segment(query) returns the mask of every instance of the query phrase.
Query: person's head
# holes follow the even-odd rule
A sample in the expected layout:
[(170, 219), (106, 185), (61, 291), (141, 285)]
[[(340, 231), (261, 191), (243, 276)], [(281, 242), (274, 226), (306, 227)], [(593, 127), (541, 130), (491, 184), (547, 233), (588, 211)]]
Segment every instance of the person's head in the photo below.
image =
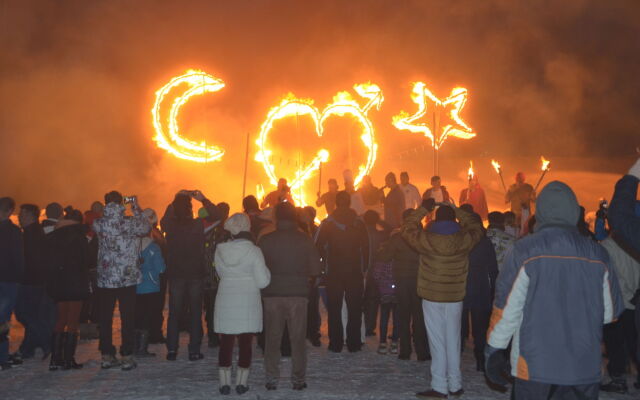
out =
[(69, 208), (69, 206), (66, 211), (66, 213), (64, 219), (82, 224), (83, 222), (83, 215), (81, 211), (73, 208)]
[(461, 209), (469, 213), (474, 213), (474, 209), (472, 205), (467, 203), (460, 205), (460, 209)]
[(338, 186), (337, 180), (332, 178), (328, 180), (328, 188), (330, 192), (337, 192), (339, 187)]
[(479, 182), (477, 174), (474, 174), (469, 181), (469, 186), (472, 187), (473, 187), (477, 186)]
[(20, 207), (20, 211), (18, 217), (20, 225), (24, 228), (32, 224), (37, 222), (40, 214), (40, 210), (38, 206), (33, 204), (22, 204)]
[(403, 221), (405, 221), (412, 215), (415, 210), (415, 209), (410, 208), (403, 211), (402, 215)]
[(351, 204), (351, 198), (349, 194), (345, 191), (339, 191), (336, 196), (336, 207), (339, 208), (349, 208)]
[(244, 211), (244, 212), (248, 213), (254, 211), (260, 211), (259, 205), (258, 201), (255, 196), (251, 195), (249, 195), (244, 198), (242, 203)]
[(217, 208), (220, 215), (220, 219), (221, 221), (225, 221), (229, 216), (230, 212), (230, 205), (225, 202), (221, 202), (217, 204)]
[(436, 189), (438, 189), (442, 186), (441, 182), (441, 178), (438, 176), (433, 176), (431, 179), (431, 186)]
[(396, 185), (397, 187), (397, 180), (395, 175), (393, 172), (389, 172), (385, 177), (385, 183), (387, 187), (394, 188)]
[(8, 197), (3, 197), (1, 198), (0, 199), (0, 220), (4, 220), (9, 219), (9, 217), (13, 214), (15, 207), (15, 202), (12, 198)]
[(232, 236), (236, 236), (242, 232), (250, 232), (251, 225), (249, 217), (243, 213), (235, 213), (226, 220), (224, 224), (224, 228), (231, 233)]
[(123, 204), (123, 198), (122, 194), (116, 191), (112, 191), (104, 195), (105, 203), (105, 205), (110, 205), (108, 204), (112, 203), (120, 205)]
[(455, 223), (456, 218), (454, 209), (448, 205), (444, 205), (439, 207), (436, 211), (436, 221), (440, 222), (445, 221), (454, 221)]
[(526, 178), (525, 174), (522, 172), (518, 172), (516, 175), (515, 180), (517, 184), (522, 184), (525, 182)]
[(504, 230), (505, 228), (505, 216), (504, 214), (500, 212), (495, 211), (488, 214), (488, 219), (490, 227), (499, 229)]
[(303, 208), (303, 212), (306, 214), (309, 223), (313, 223), (313, 220), (314, 222), (317, 215), (317, 212), (315, 208), (311, 206), (307, 206)]
[(408, 172), (404, 171), (400, 173), (400, 183), (404, 185), (409, 184), (409, 176)]
[(536, 201), (536, 231), (548, 226), (565, 226), (576, 227), (580, 217), (580, 209), (575, 194), (571, 188), (563, 182), (557, 181), (553, 181), (545, 186), (540, 193)]
[(46, 217), (49, 219), (53, 219), (57, 220), (62, 218), (63, 214), (63, 208), (60, 204), (56, 202), (52, 202), (46, 206), (45, 211)]
[(371, 176), (367, 175), (364, 175), (362, 179), (362, 185), (368, 186), (372, 185), (372, 181)]
[(280, 178), (277, 186), (279, 191), (285, 190), (287, 187), (287, 180), (284, 178)]
[(368, 210), (363, 214), (363, 219), (366, 225), (371, 227), (375, 227), (378, 223), (380, 220), (380, 216), (377, 211), (372, 210)]
[(90, 210), (95, 213), (100, 214), (102, 214), (104, 207), (104, 205), (99, 201), (94, 201), (91, 205)]
[(143, 210), (143, 212), (144, 216), (148, 219), (149, 223), (154, 227), (156, 226), (158, 222), (158, 218), (157, 214), (154, 209), (148, 208), (147, 208)]
[(193, 213), (191, 197), (183, 193), (179, 193), (175, 195), (172, 205), (175, 217), (182, 220), (189, 219), (193, 218)]
[(286, 221), (295, 222), (297, 221), (297, 211), (294, 205), (290, 203), (286, 202), (281, 202), (275, 206), (275, 214), (276, 222), (282, 222)]
[(516, 224), (516, 214), (511, 211), (504, 212), (505, 226), (515, 226)]

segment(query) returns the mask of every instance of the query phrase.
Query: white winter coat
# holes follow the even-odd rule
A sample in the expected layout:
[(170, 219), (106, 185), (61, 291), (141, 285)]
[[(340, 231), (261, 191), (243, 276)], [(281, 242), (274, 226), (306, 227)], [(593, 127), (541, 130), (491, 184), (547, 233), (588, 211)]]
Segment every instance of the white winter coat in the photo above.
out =
[(220, 279), (215, 305), (214, 316), (214, 322), (215, 332), (225, 334), (257, 333), (263, 331), (263, 320), (261, 296), (261, 290), (270, 284), (270, 273), (265, 264), (264, 258), (260, 249), (248, 240), (242, 239), (237, 239), (232, 241), (224, 243), (218, 245), (215, 254), (215, 267)]

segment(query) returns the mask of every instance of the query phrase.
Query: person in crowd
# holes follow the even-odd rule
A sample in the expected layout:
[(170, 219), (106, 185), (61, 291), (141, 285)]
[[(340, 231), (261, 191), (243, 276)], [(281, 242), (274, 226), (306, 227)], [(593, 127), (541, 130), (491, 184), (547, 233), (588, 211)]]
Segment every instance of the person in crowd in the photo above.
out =
[(422, 197), (417, 187), (411, 183), (408, 172), (404, 171), (400, 173), (400, 188), (402, 191), (404, 196), (405, 202), (404, 210), (409, 209), (416, 209), (421, 205)]
[(262, 212), (259, 206), (258, 200), (252, 195), (248, 195), (243, 200), (243, 208), (244, 212), (249, 216), (251, 223), (251, 232), (256, 239), (263, 227), (266, 223), (260, 216)]
[(18, 350), (11, 357), (13, 364), (21, 364), (23, 360), (33, 358), (37, 348), (42, 349), (45, 358), (49, 356), (51, 345), (51, 337), (55, 320), (55, 306), (46, 291), (45, 285), (47, 277), (45, 247), (45, 234), (38, 220), (40, 215), (40, 208), (33, 204), (21, 204), (18, 220), (23, 231), (24, 251), (24, 278), (19, 287), (17, 301), (15, 307), (15, 314), (17, 321), (21, 323), (25, 329), (23, 340)]
[[(117, 190), (105, 194), (105, 207), (103, 216), (94, 222), (93, 227), (98, 239), (99, 246), (97, 266), (97, 279), (100, 320), (100, 343), (99, 348), (102, 354), (101, 368), (105, 369), (120, 366), (125, 372), (136, 368), (137, 364), (133, 355), (134, 348), (135, 310), (136, 288), (141, 279), (140, 266), (140, 238), (148, 234), (151, 226), (139, 206), (135, 197), (128, 199), (131, 207), (132, 217), (126, 217), (123, 197)], [(120, 314), (122, 344), (120, 350), (121, 362), (115, 356), (116, 350), (112, 342), (113, 312), (117, 300)]]
[(588, 237), (595, 241), (596, 239), (595, 234), (590, 230), (589, 225), (585, 219), (586, 211), (584, 207), (580, 205), (580, 214), (577, 225), (579, 231), (583, 236)]
[(104, 205), (99, 201), (94, 201), (91, 205), (90, 209), (84, 213), (84, 223), (88, 229), (87, 236), (91, 239), (95, 234), (92, 229), (93, 222), (98, 218), (102, 217), (104, 210)]
[(516, 214), (511, 211), (504, 212), (505, 222), (505, 232), (517, 239), (520, 237), (521, 230), (521, 226), (517, 223)]
[(473, 206), (474, 212), (480, 216), (482, 220), (487, 220), (488, 216), (488, 208), (485, 193), (482, 187), (480, 186), (478, 176), (474, 174), (469, 181), (468, 187), (462, 190), (459, 199), (459, 204), (469, 204)]
[[(471, 321), (471, 327), (474, 343), (474, 356), (476, 360), (476, 371), (484, 371), (484, 348), (486, 344), (486, 334), (488, 327), (496, 280), (498, 273), (498, 264), (496, 254), (492, 242), (488, 236), (484, 235), (469, 254), (469, 266), (467, 280), (466, 292), (463, 303), (462, 320), (462, 347), (469, 333), (469, 321)], [(481, 221), (479, 214), (473, 214), (477, 219)]]
[[(638, 188), (640, 181), (640, 157), (629, 171), (627, 175), (623, 176), (616, 184), (614, 193), (609, 211), (609, 223), (611, 228), (618, 236), (622, 242), (626, 243), (636, 252), (640, 253), (640, 211), (640, 202), (637, 198)], [(635, 312), (636, 328), (638, 333), (637, 342), (640, 343), (640, 308), (637, 301), (636, 304)], [(634, 385), (638, 389), (640, 389), (640, 377)], [(637, 354), (637, 359), (640, 360), (640, 345)]]
[(507, 253), (512, 247), (516, 240), (515, 237), (506, 232), (505, 217), (503, 213), (495, 211), (488, 214), (488, 220), (489, 224), (486, 235), (493, 245), (497, 260), (498, 270), (501, 270), (503, 264)]
[(306, 351), (307, 313), (309, 290), (309, 279), (318, 276), (321, 270), (320, 257), (312, 239), (298, 229), (296, 210), (292, 204), (283, 203), (276, 206), (275, 213), (277, 226), (276, 231), (263, 236), (259, 243), (268, 269), (272, 278), (270, 284), (262, 290), (264, 306), (266, 343), (264, 359), (267, 383), (265, 387), (269, 390), (276, 390), (280, 376), (279, 362), (281, 342), (285, 324), (288, 328), (292, 351), (292, 384), (294, 390), (303, 390), (306, 386)]
[(382, 190), (374, 185), (370, 176), (366, 174), (363, 178), (359, 188), (357, 192), (360, 196), (362, 200), (365, 210), (373, 210), (377, 212), (381, 211), (384, 198), (384, 194)]
[[(624, 394), (628, 392), (626, 373), (630, 364), (634, 364), (636, 371), (640, 371), (640, 365), (637, 356), (637, 329), (635, 323), (635, 311), (637, 304), (637, 295), (640, 288), (640, 252), (636, 251), (615, 233), (600, 243), (606, 249), (610, 259), (610, 264), (614, 270), (619, 280), (624, 306), (624, 310), (616, 322), (605, 326), (603, 333), (606, 353), (609, 359), (607, 370), (611, 379), (608, 383), (601, 385), (600, 390), (607, 392), (612, 392)], [(640, 376), (638, 376), (636, 382), (640, 382)], [(640, 217), (640, 212), (635, 214)]]
[(12, 222), (10, 218), (15, 209), (15, 201), (9, 197), (2, 197), (0, 200), (0, 367), (2, 371), (11, 368), (11, 364), (9, 360), (9, 339), (10, 323), (16, 302), (19, 284), (22, 280), (24, 275), (24, 263), (23, 236), (21, 230)]
[(262, 201), (261, 208), (275, 207), (278, 204), (285, 201), (294, 204), (294, 202), (291, 196), (291, 190), (285, 178), (280, 178), (278, 182), (277, 189), (269, 193)]
[[(156, 354), (148, 352), (149, 338), (152, 319), (156, 310), (160, 295), (160, 275), (165, 271), (166, 267), (160, 246), (153, 239), (153, 230), (151, 230), (148, 236), (141, 239), (141, 267), (142, 281), (137, 285), (136, 292), (135, 325), (135, 336), (134, 353), (136, 357), (154, 357)], [(152, 225), (154, 220), (157, 222), (157, 214), (153, 209), (147, 208), (142, 212)]]
[[(357, 191), (352, 171), (349, 169), (343, 171), (344, 187), (344, 191), (347, 192), (350, 196), (351, 207), (356, 213), (359, 216), (363, 215), (366, 210), (369, 209), (365, 202), (363, 193), (359, 190), (362, 186), (362, 182), (364, 182), (364, 178), (360, 184)], [(378, 202), (376, 207), (380, 207), (381, 203), (382, 202)]]
[(97, 219), (102, 217), (104, 209), (104, 205), (99, 201), (94, 201), (91, 205), (91, 209), (84, 212), (83, 222), (86, 232), (87, 239), (89, 242), (90, 259), (94, 260), (91, 264), (91, 269), (89, 272), (91, 290), (88, 298), (84, 301), (80, 315), (79, 334), (80, 340), (90, 340), (99, 338), (99, 333), (98, 322), (99, 318), (98, 305), (99, 302), (96, 289), (97, 285), (97, 274), (95, 269), (98, 251), (98, 241), (93, 230), (93, 222)]
[(601, 377), (601, 346), (603, 324), (611, 323), (625, 309), (615, 271), (609, 267), (606, 249), (580, 234), (576, 227), (580, 212), (576, 196), (569, 186), (559, 181), (554, 181), (545, 186), (537, 199), (536, 232), (517, 241), (509, 253), (497, 280), (494, 306), (485, 350), (487, 379), (502, 386), (508, 383), (501, 375), (507, 364), (500, 349), (504, 349), (512, 342), (511, 358), (512, 374), (515, 378), (514, 393), (516, 399), (563, 399), (568, 398), (597, 399)]
[(329, 215), (335, 210), (336, 206), (335, 201), (336, 195), (339, 189), (337, 180), (332, 178), (328, 180), (328, 190), (325, 194), (318, 193), (318, 198), (316, 201), (316, 206), (320, 207), (324, 205), (326, 210), (327, 215)]
[(594, 233), (596, 240), (601, 241), (605, 240), (609, 235), (609, 231), (607, 226), (608, 212), (608, 202), (604, 199), (599, 202), (598, 210), (596, 213), (596, 219), (594, 225)]
[[(166, 344), (166, 339), (163, 334), (164, 316), (164, 309), (166, 302), (167, 283), (166, 268), (159, 276), (159, 291), (157, 295), (155, 304), (152, 308), (149, 324), (149, 333), (148, 344)], [(156, 211), (151, 209), (145, 209), (145, 215), (149, 220), (151, 227), (150, 236), (153, 241), (159, 248), (164, 261), (166, 260), (167, 252), (167, 246), (166, 239), (158, 226), (159, 220)]]
[[(230, 205), (224, 202), (217, 204), (220, 219), (206, 229), (205, 236), (205, 262), (207, 271), (204, 288), (203, 296), (205, 315), (205, 320), (207, 325), (208, 343), (208, 348), (215, 348), (219, 346), (219, 337), (215, 332), (213, 315), (215, 307), (215, 299), (217, 294), (219, 279), (215, 270), (215, 253), (217, 245), (228, 240), (229, 233), (224, 229), (224, 223), (228, 217), (230, 212)], [(199, 218), (205, 219), (209, 216), (207, 211), (204, 207), (199, 210)]]
[(368, 237), (369, 244), (368, 248), (369, 250), (368, 263), (364, 269), (366, 276), (364, 299), (364, 313), (365, 331), (367, 336), (374, 336), (376, 324), (378, 319), (378, 312), (380, 305), (380, 294), (378, 288), (378, 284), (374, 278), (374, 267), (377, 260), (376, 253), (380, 246), (389, 239), (392, 228), (390, 225), (380, 219), (380, 215), (375, 211), (369, 210), (362, 216)]
[[(398, 330), (398, 318), (395, 280), (393, 276), (393, 267), (391, 262), (375, 259), (372, 268), (371, 276), (377, 287), (378, 300), (380, 307), (379, 334), (379, 344), (377, 352), (382, 355), (389, 353), (394, 355), (398, 355), (398, 341), (399, 337)], [(393, 317), (393, 326), (390, 346), (388, 346), (388, 326), (391, 314)]]
[(62, 206), (58, 202), (54, 202), (47, 205), (45, 209), (45, 213), (46, 217), (42, 222), (42, 227), (45, 233), (48, 234), (52, 232), (60, 219), (62, 219), (64, 210)]
[(447, 398), (449, 394), (458, 396), (464, 393), (460, 368), (461, 334), (461, 318), (465, 293), (470, 252), (482, 238), (484, 234), (481, 222), (471, 214), (453, 206), (443, 204), (437, 209), (435, 220), (426, 231), (421, 228), (421, 220), (435, 209), (436, 201), (431, 197), (423, 201), (422, 206), (408, 217), (402, 227), (402, 236), (420, 255), (420, 265), (417, 288), (418, 294), (423, 300), (422, 304), (432, 359), (431, 368), (431, 389), (417, 394), (418, 397), (430, 399)]
[[(412, 352), (412, 341), (418, 361), (426, 361), (430, 358), (420, 297), (416, 292), (417, 285), (419, 262), (419, 253), (404, 240), (399, 230), (391, 235), (390, 239), (379, 248), (377, 255), (379, 260), (392, 263), (395, 291), (397, 302), (399, 346), (399, 360), (410, 360)], [(404, 223), (415, 210), (407, 209), (403, 214)]]
[(235, 338), (239, 341), (239, 356), (236, 380), (236, 393), (242, 394), (248, 391), (248, 379), (252, 356), (252, 339), (254, 334), (263, 331), (262, 305), (260, 291), (269, 285), (271, 276), (261, 251), (253, 242), (253, 237), (250, 232), (251, 227), (249, 217), (245, 214), (236, 213), (227, 219), (223, 227), (231, 234), (231, 241), (218, 244), (215, 256), (216, 270), (220, 278), (214, 313), (214, 327), (216, 332), (221, 335), (219, 355), (219, 392), (224, 395), (230, 394), (232, 358)]
[(519, 226), (523, 226), (532, 214), (531, 206), (535, 199), (536, 195), (534, 189), (530, 184), (526, 183), (526, 175), (522, 172), (517, 172), (515, 179), (515, 183), (510, 186), (505, 196), (505, 203), (510, 205), (511, 211), (515, 214), (516, 220), (516, 224)]
[(336, 197), (336, 210), (321, 224), (317, 236), (316, 244), (324, 260), (327, 260), (326, 286), (328, 301), (329, 350), (333, 352), (341, 352), (344, 344), (344, 337), (341, 316), (342, 305), (345, 298), (348, 310), (347, 337), (346, 339), (348, 351), (353, 352), (360, 351), (362, 345), (360, 331), (362, 317), (363, 269), (369, 262), (369, 246), (366, 228), (362, 222), (358, 219), (355, 211), (349, 207), (351, 198), (347, 192), (341, 190)]
[(423, 194), (422, 198), (423, 200), (430, 199), (434, 199), (436, 203), (451, 203), (451, 198), (446, 188), (442, 183), (440, 176), (433, 176), (431, 179), (431, 188), (427, 189)]
[(384, 206), (384, 220), (391, 228), (395, 229), (400, 227), (402, 223), (402, 214), (405, 209), (405, 200), (403, 192), (401, 188), (397, 183), (395, 174), (391, 172), (385, 176), (385, 187), (389, 189), (389, 191), (384, 198), (383, 202)]
[(91, 254), (81, 211), (72, 208), (64, 218), (59, 220), (54, 231), (47, 236), (45, 254), (48, 277), (46, 285), (47, 292), (55, 302), (56, 310), (56, 318), (51, 347), (51, 355), (49, 367), (50, 372), (60, 369), (79, 369), (84, 366), (75, 361), (75, 355), (79, 333), (79, 322), (83, 301), (89, 297), (90, 289), (89, 270), (94, 267), (96, 261)]
[[(314, 347), (321, 347), (320, 339), (321, 335), (320, 331), (321, 325), (319, 285), (321, 280), (320, 273), (309, 279), (309, 291), (307, 313), (307, 338)], [(299, 224), (301, 228), (310, 238), (314, 239), (318, 228), (315, 223), (316, 211), (314, 207), (309, 206), (302, 208), (299, 214)]]
[[(202, 313), (204, 282), (206, 272), (204, 263), (205, 257), (205, 232), (209, 226), (216, 222), (220, 217), (217, 207), (207, 199), (203, 193), (198, 190), (189, 191), (182, 190), (175, 195), (173, 202), (169, 204), (160, 223), (163, 230), (166, 234), (167, 246), (167, 274), (169, 285), (169, 314), (167, 328), (167, 360), (175, 361), (177, 357), (179, 336), (179, 323), (186, 301), (190, 312), (190, 320), (189, 329), (190, 339), (188, 351), (190, 361), (200, 360), (205, 356), (200, 352), (202, 337)], [(207, 219), (197, 219), (193, 217), (192, 199), (199, 201), (207, 211), (208, 215)]]

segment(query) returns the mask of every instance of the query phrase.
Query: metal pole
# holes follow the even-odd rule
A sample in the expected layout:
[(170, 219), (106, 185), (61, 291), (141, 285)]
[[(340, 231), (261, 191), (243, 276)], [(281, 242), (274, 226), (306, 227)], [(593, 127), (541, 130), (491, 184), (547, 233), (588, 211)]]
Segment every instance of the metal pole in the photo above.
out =
[(243, 184), (242, 195), (242, 199), (243, 201), (246, 195), (246, 188), (247, 174), (248, 166), (249, 148), (250, 134), (247, 130), (246, 147), (245, 157), (244, 168)]

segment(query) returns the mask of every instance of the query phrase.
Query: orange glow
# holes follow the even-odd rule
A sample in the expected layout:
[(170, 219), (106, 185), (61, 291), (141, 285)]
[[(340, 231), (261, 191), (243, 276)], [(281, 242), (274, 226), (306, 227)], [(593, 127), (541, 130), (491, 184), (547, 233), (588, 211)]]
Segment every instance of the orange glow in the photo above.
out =
[(496, 172), (496, 173), (500, 174), (501, 172), (501, 166), (497, 161), (492, 159), (491, 162), (492, 165)]
[[(195, 70), (189, 70), (184, 74), (173, 78), (164, 86), (156, 92), (156, 100), (152, 110), (153, 122), (156, 134), (154, 138), (158, 146), (178, 158), (203, 163), (220, 160), (224, 154), (224, 150), (216, 146), (207, 145), (205, 141), (198, 143), (188, 140), (181, 136), (179, 131), (178, 118), (181, 109), (192, 96), (220, 91), (225, 85), (223, 81), (204, 72)], [(176, 88), (187, 84), (189, 88), (174, 99), (169, 111), (167, 120), (163, 121), (161, 115), (162, 106), (171, 91)]]
[[(408, 130), (415, 133), (421, 133), (430, 139), (433, 147), (437, 149), (441, 148), (449, 136), (468, 140), (476, 136), (472, 128), (465, 123), (459, 115), (467, 100), (467, 89), (459, 87), (454, 88), (446, 99), (441, 100), (434, 95), (426, 86), (424, 82), (415, 82), (413, 88), (411, 96), (412, 100), (418, 107), (417, 113), (411, 115), (404, 111), (393, 117), (392, 122), (395, 127), (400, 130)], [(425, 122), (415, 122), (424, 117), (427, 112), (427, 100), (431, 101), (434, 107), (450, 108), (449, 114), (452, 124), (448, 124), (439, 128), (439, 132), (433, 132), (433, 127), (430, 128)]]
[(544, 171), (548, 171), (550, 167), (550, 161), (545, 159), (544, 156), (541, 156), (541, 170)]
[(470, 164), (468, 171), (468, 179), (471, 180), (474, 178), (475, 174), (473, 166), (473, 162), (471, 159)]
[[(256, 161), (262, 164), (272, 185), (277, 185), (279, 177), (271, 160), (273, 153), (268, 146), (267, 139), (275, 121), (280, 119), (297, 116), (311, 116), (317, 136), (322, 137), (324, 123), (331, 115), (342, 116), (349, 115), (357, 119), (362, 127), (362, 133), (360, 137), (364, 146), (369, 150), (366, 163), (359, 166), (359, 172), (354, 182), (357, 187), (365, 175), (369, 174), (375, 163), (378, 145), (375, 140), (375, 130), (367, 115), (368, 111), (375, 105), (378, 110), (384, 99), (381, 89), (375, 84), (368, 83), (354, 86), (354, 90), (361, 96), (369, 100), (364, 106), (360, 106), (348, 92), (338, 92), (332, 101), (321, 113), (311, 99), (300, 99), (291, 94), (284, 98), (279, 105), (270, 110), (265, 121), (261, 127), (259, 136), (257, 140), (258, 150), (255, 157)], [(302, 189), (305, 183), (319, 168), (321, 163), (326, 163), (331, 155), (327, 149), (320, 149), (312, 161), (296, 171), (295, 177), (288, 179), (292, 195), (297, 204), (306, 205), (305, 195)]]

